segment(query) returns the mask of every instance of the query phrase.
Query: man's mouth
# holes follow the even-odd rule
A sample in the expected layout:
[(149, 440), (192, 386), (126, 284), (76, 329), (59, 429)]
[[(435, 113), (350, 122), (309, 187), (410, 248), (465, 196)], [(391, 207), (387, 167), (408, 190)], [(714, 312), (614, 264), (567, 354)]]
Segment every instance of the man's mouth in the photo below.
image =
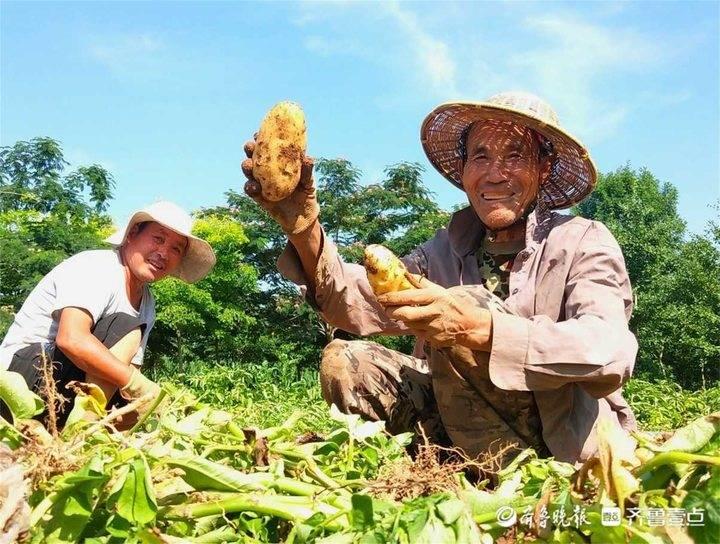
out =
[(158, 271), (160, 271), (164, 270), (165, 266), (162, 262), (156, 259), (148, 259), (147, 262), (154, 268)]
[(510, 192), (485, 192), (481, 194), (482, 198), (487, 201), (496, 201), (505, 200), (510, 198), (514, 196), (514, 193)]

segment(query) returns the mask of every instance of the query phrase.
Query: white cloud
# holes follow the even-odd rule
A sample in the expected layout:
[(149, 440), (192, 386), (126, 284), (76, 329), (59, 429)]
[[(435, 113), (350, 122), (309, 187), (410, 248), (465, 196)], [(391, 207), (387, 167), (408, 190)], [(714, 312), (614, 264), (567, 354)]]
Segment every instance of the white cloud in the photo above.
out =
[(303, 46), (309, 51), (325, 57), (333, 55), (349, 55), (369, 59), (373, 58), (371, 51), (353, 39), (349, 38), (337, 39), (332, 39), (324, 36), (316, 35), (307, 36), (303, 41)]
[(156, 55), (164, 49), (164, 45), (161, 39), (148, 33), (135, 33), (99, 38), (87, 46), (88, 55), (101, 64), (114, 71), (124, 71), (149, 67)]
[[(417, 14), (396, 2), (374, 3), (372, 13), (367, 12), (368, 4), (353, 2), (300, 2), (300, 14), (290, 22), (303, 29), (313, 23), (314, 34), (305, 37), (302, 44), (307, 50), (323, 56), (338, 55), (350, 55), (371, 61), (377, 65), (396, 68), (400, 66), (412, 68), (402, 71), (404, 77), (413, 81), (413, 87), (444, 96), (457, 94), (457, 67), (449, 45), (425, 29)], [(379, 27), (391, 25), (384, 34), (389, 38), (380, 42), (368, 41), (362, 31), (354, 31), (354, 17), (360, 17), (364, 24), (374, 24)], [(322, 21), (325, 33), (317, 32)]]
[[(649, 107), (642, 97), (652, 89), (643, 90), (643, 78), (653, 74), (666, 63), (673, 62), (699, 47), (684, 40), (672, 45), (673, 37), (642, 32), (623, 23), (624, 2), (606, 2), (584, 15), (546, 4), (540, 9), (516, 9), (516, 3), (488, 9), (472, 4), (450, 4), (449, 9), (424, 3), (421, 10), (399, 2), (377, 3), (372, 14), (362, 14), (364, 23), (371, 17), (375, 29), (386, 38), (379, 42), (365, 39), (364, 29), (347, 22), (359, 18), (359, 4), (351, 2), (335, 3), (303, 2), (302, 9), (304, 20), (323, 21), (323, 31), (318, 32), (319, 25), (314, 25), (315, 34), (306, 38), (304, 46), (319, 55), (350, 55), (368, 60), (382, 67), (391, 67), (417, 90), (412, 98), (451, 99), (458, 97), (478, 100), (502, 90), (520, 89), (536, 93), (550, 102), (559, 113), (563, 125), (589, 143), (594, 144), (614, 136), (637, 110)], [(688, 92), (652, 90), (656, 99), (652, 106), (688, 100)], [(412, 97), (396, 96), (392, 88), (386, 88), (382, 94), (372, 98), (377, 104), (394, 106)], [(483, 23), (496, 20), (508, 28), (471, 24), (473, 20)], [(635, 94), (622, 94), (621, 89), (632, 90)], [(511, 41), (497, 37), (511, 35)], [(692, 43), (703, 43), (697, 36)], [(509, 18), (516, 23), (500, 22)], [(636, 79), (631, 86), (628, 78)]]
[(629, 74), (645, 72), (660, 63), (663, 57), (663, 52), (656, 39), (642, 35), (630, 29), (610, 27), (591, 23), (574, 15), (562, 14), (549, 14), (540, 16), (529, 17), (523, 21), (523, 26), (537, 37), (537, 45), (531, 49), (513, 54), (509, 60), (509, 67), (526, 75), (525, 80), (530, 87), (550, 101), (560, 113), (563, 124), (580, 133), (583, 139), (594, 142), (605, 140), (617, 132), (630, 112), (630, 107), (634, 100), (630, 96), (620, 102), (600, 97), (605, 93), (612, 95), (618, 77)]
[(390, 2), (382, 5), (385, 12), (396, 22), (408, 39), (403, 42), (409, 46), (416, 63), (434, 90), (439, 91), (446, 95), (458, 95), (456, 77), (457, 67), (448, 44), (437, 38), (424, 29), (416, 14), (401, 8), (398, 2)]
[(315, 35), (305, 38), (303, 44), (306, 49), (324, 56), (328, 56), (334, 52), (335, 48), (331, 42), (325, 37)]

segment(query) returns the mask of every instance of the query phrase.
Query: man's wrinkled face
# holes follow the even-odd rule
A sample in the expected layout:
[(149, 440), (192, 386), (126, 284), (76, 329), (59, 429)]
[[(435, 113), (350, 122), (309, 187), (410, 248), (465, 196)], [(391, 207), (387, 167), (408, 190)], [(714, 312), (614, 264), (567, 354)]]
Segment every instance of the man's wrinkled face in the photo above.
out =
[(539, 143), (536, 135), (531, 129), (508, 121), (484, 121), (473, 124), (468, 134), (466, 144), (467, 155), (462, 176), (462, 183), (470, 203), (483, 223), (491, 230), (500, 230), (508, 227), (522, 218), (537, 197), (541, 179), (546, 176), (550, 168), (550, 159), (539, 159)]
[(124, 258), (132, 273), (136, 278), (145, 283), (158, 281), (174, 271), (180, 263), (185, 253), (188, 243), (187, 238), (155, 222), (149, 222), (141, 230), (137, 224), (128, 235), (124, 248)]

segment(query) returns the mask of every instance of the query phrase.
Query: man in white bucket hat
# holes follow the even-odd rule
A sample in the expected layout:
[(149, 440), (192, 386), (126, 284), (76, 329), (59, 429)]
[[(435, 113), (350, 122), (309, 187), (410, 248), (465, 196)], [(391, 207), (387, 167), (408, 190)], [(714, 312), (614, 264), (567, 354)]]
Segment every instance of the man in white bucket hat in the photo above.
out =
[[(71, 400), (75, 394), (64, 386), (74, 380), (98, 384), (109, 400), (118, 393), (126, 401), (144, 399), (140, 409), (147, 407), (159, 391), (159, 387), (140, 372), (148, 336), (155, 319), (155, 301), (147, 285), (170, 275), (191, 283), (201, 280), (214, 266), (215, 256), (209, 244), (191, 233), (193, 221), (189, 214), (171, 202), (159, 201), (133, 213), (125, 226), (107, 239), (114, 249), (84, 251), (65, 260), (48, 273), (33, 290), (17, 314), (0, 347), (0, 367), (20, 373), (33, 390), (42, 388), (40, 368), (44, 354), (54, 364), (54, 377), (59, 393)], [(58, 416), (62, 424), (72, 404), (68, 402), (59, 407)]]
[(471, 456), (499, 449), (508, 442), (578, 464), (595, 452), (597, 421), (604, 416), (627, 431), (635, 426), (635, 418), (621, 394), (621, 386), (632, 372), (638, 344), (628, 327), (633, 298), (621, 250), (608, 229), (600, 223), (553, 212), (579, 202), (595, 188), (597, 172), (585, 146), (562, 128), (550, 105), (528, 93), (507, 92), (481, 102), (456, 102), (440, 105), (427, 116), (421, 127), (421, 142), (428, 159), (445, 178), (466, 193), (469, 206), (453, 214), (450, 224), (403, 259), (419, 288), (375, 297), (362, 266), (344, 263), (317, 220), (319, 209), (307, 166), (297, 190), (282, 202), (265, 201), (252, 174), (253, 142), (246, 144), (246, 193), (267, 210), (288, 234), (290, 243), (278, 262), (281, 272), (308, 292), (308, 297), (330, 324), (354, 334), (413, 334), (418, 338), (412, 358), (371, 342), (334, 340), (324, 350), (320, 373), (324, 398), (344, 411), (386, 421), (391, 433), (412, 430), (420, 424), (431, 439), (464, 448)]

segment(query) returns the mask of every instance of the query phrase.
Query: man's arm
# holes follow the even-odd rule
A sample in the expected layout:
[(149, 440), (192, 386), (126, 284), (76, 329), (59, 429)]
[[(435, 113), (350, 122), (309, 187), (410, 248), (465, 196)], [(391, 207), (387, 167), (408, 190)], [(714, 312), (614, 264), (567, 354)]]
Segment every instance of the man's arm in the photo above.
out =
[[(296, 251), (301, 263), (306, 278), (310, 281), (315, 280), (318, 261), (322, 251), (323, 239), (322, 227), (316, 217), (311, 226), (307, 230), (297, 234), (290, 234), (289, 239)], [(315, 285), (308, 285), (313, 293)]]
[(99, 380), (98, 384), (105, 390), (106, 387), (121, 388), (127, 385), (134, 370), (129, 364), (129, 359), (126, 363), (118, 358), (91, 333), (93, 322), (91, 315), (85, 310), (75, 307), (66, 307), (61, 312), (56, 340), (57, 347), (75, 364), (81, 369), (85, 371), (88, 376)]
[[(326, 321), (333, 326), (354, 334), (367, 335), (378, 333), (395, 334), (408, 333), (407, 328), (387, 317), (383, 309), (376, 300), (368, 282), (364, 267), (343, 262), (332, 242), (327, 239), (318, 220), (319, 209), (312, 172), (313, 160), (309, 157), (304, 157), (298, 186), (288, 197), (279, 201), (269, 201), (263, 197), (260, 184), (253, 178), (253, 157), (255, 142), (250, 140), (244, 148), (248, 158), (243, 161), (241, 168), (248, 180), (244, 188), (245, 192), (273, 218), (287, 235), (290, 243), (278, 260), (278, 268), (282, 275), (300, 286), (310, 298)], [(410, 270), (416, 273), (425, 273), (412, 262), (405, 262)]]

